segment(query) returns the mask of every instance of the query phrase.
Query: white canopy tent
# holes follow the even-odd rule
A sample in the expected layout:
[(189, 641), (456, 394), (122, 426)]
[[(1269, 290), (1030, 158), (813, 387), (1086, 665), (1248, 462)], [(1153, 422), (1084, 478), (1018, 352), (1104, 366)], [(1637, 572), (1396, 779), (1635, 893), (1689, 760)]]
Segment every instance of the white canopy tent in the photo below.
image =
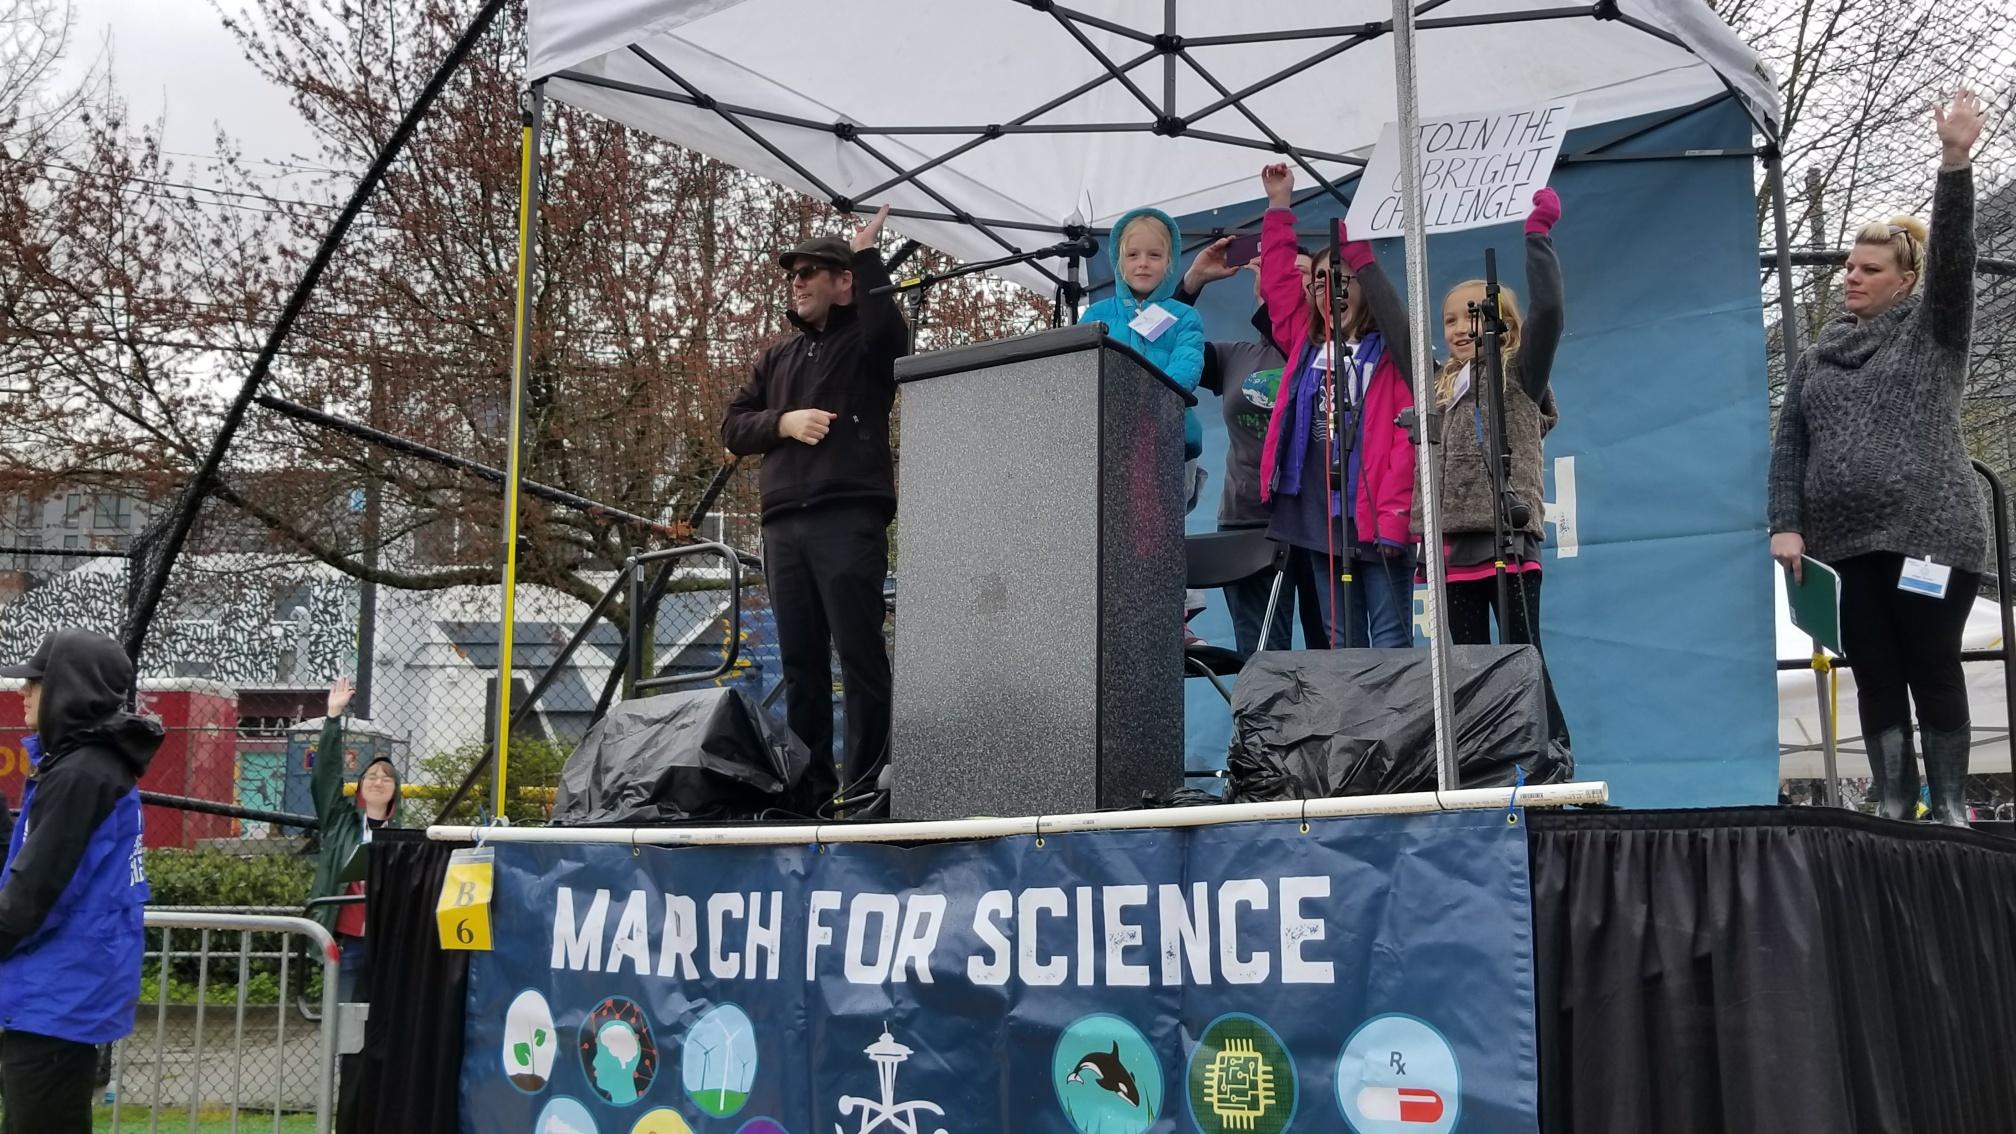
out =
[[(1082, 0), (1076, 8), (1035, 0), (528, 0), (528, 109), (521, 200), (536, 200), (543, 99), (550, 97), (610, 117), (858, 213), (889, 204), (903, 234), (970, 262), (1049, 250), (1001, 274), (1054, 292), (1075, 322), (1084, 236), (1100, 234), (1128, 209), (1148, 205), (1179, 215), (1254, 199), (1259, 166), (1284, 156), (1299, 167), (1304, 196), (1332, 194), (1362, 170), (1387, 121), (1410, 138), (1422, 117), (1517, 108), (1573, 97), (1572, 128), (1660, 114), (1676, 117), (1708, 102), (1736, 98), (1762, 137), (1774, 184), (1780, 252), (1788, 246), (1775, 141), (1780, 110), (1769, 70), (1701, 0), (1614, 0), (1550, 7), (1541, 0), (1190, 0)], [(1434, 462), (1420, 462), (1439, 785), (1457, 786), (1446, 641), (1439, 598), (1443, 582)], [(535, 211), (521, 204), (519, 346), (514, 382), (506, 541), (515, 539), (515, 482), (527, 357)], [(1406, 260), (1416, 357), (1430, 354), (1425, 233), (1407, 232)], [(1406, 146), (1400, 156), (1403, 212), (1419, 215), (1419, 155)], [(1792, 313), (1789, 274), (1781, 254), (1780, 303)], [(507, 547), (503, 589), (514, 586), (515, 546)], [(1426, 367), (1416, 376), (1417, 402), (1429, 399)]]
[[(852, 210), (890, 203), (903, 233), (966, 260), (1055, 244), (1081, 223), (1098, 234), (1129, 208), (1150, 204), (1178, 215), (1256, 198), (1259, 166), (1286, 152), (1300, 165), (1299, 186), (1318, 192), (1355, 175), (1397, 107), (1389, 0), (1248, 0), (1239, 4), (1142, 0), (1085, 0), (1076, 9), (1028, 0), (565, 0), (530, 0), (528, 78), (553, 98), (607, 116)], [(1734, 91), (1768, 139), (1779, 117), (1775, 86), (1753, 53), (1699, 0), (1632, 0), (1554, 7), (1540, 0), (1428, 0), (1417, 5), (1419, 105), (1424, 116), (1523, 106), (1574, 95), (1576, 127), (1681, 108)], [(1048, 290), (1061, 284), (1067, 265), (1056, 259), (1005, 274)]]

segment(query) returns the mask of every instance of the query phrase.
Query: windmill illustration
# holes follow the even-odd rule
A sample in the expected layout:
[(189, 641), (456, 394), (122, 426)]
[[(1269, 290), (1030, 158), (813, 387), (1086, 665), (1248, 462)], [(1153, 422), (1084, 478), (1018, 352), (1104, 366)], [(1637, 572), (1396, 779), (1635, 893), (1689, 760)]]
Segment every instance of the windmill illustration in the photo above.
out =
[[(855, 1134), (870, 1134), (885, 1127), (899, 1134), (923, 1134), (921, 1114), (943, 1115), (943, 1109), (934, 1103), (920, 1101), (896, 1102), (895, 1082), (899, 1066), (911, 1056), (913, 1050), (894, 1039), (885, 1022), (884, 1029), (878, 1041), (863, 1050), (877, 1068), (880, 1091), (880, 1100), (844, 1095), (839, 1101), (839, 1113), (844, 1117), (859, 1109), (861, 1113)], [(846, 1134), (845, 1129), (836, 1123), (833, 1134)], [(936, 1128), (931, 1134), (948, 1134), (943, 1128)]]
[[(714, 1084), (714, 1107), (718, 1112), (728, 1109), (729, 1069), (734, 1066), (736, 1041), (740, 1034), (738, 1030), (724, 1030), (717, 1044), (699, 1044), (703, 1059), (702, 1082)], [(721, 1053), (718, 1078), (715, 1073), (715, 1058), (717, 1051)]]

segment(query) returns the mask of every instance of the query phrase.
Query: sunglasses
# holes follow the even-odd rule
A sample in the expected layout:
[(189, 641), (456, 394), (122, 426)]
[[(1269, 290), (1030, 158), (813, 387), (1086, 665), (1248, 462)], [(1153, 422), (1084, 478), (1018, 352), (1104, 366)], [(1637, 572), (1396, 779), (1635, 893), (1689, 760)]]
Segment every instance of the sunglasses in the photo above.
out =
[(787, 281), (808, 281), (823, 273), (832, 269), (822, 266), (802, 266), (800, 267), (786, 270), (785, 274)]

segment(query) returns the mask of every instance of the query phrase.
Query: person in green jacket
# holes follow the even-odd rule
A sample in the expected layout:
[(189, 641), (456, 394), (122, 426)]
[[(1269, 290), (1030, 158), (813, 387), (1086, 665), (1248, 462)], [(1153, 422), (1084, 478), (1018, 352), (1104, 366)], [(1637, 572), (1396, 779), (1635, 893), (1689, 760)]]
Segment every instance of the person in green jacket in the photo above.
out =
[[(320, 847), (311, 896), (363, 895), (362, 881), (341, 882), (346, 866), (372, 839), (373, 832), (395, 822), (402, 796), (397, 771), (391, 760), (382, 754), (369, 762), (359, 774), (354, 797), (345, 798), (342, 718), (354, 694), (354, 682), (346, 676), (333, 683), (328, 696), (326, 717), (318, 742), (311, 771), (311, 786), (320, 833)], [(354, 1000), (367, 979), (369, 964), (364, 903), (317, 906), (312, 915), (335, 935), (341, 948), (338, 995), (345, 1002)]]

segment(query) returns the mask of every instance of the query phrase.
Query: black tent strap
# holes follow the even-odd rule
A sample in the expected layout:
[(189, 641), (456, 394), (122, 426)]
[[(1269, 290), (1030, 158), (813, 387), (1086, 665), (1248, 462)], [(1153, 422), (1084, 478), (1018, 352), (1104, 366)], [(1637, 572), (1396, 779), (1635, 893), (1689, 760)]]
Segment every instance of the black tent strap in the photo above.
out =
[(1018, 3), (1040, 12), (1047, 12), (1072, 21), (1094, 27), (1125, 38), (1148, 44), (1156, 43), (1156, 37), (1148, 32), (1073, 9), (1059, 6), (1044, 0), (1013, 0)]
[[(980, 127), (972, 131), (978, 137), (862, 194), (863, 199), (872, 199), (907, 177), (912, 177), (955, 158), (1002, 134), (1044, 129), (1032, 126), (1035, 119), (1111, 81), (1115, 75), (1109, 70), (999, 126)], [(1122, 70), (1129, 70), (1154, 57), (1156, 52), (1143, 53), (1123, 66)], [(868, 131), (856, 127), (855, 132), (891, 133), (889, 130)], [(919, 127), (920, 132), (931, 128)]]
[[(1236, 92), (1226, 92), (1220, 100), (1184, 117), (1186, 125), (1203, 119), (1243, 100), (1264, 91), (1338, 55), (1369, 42), (1390, 31), (1390, 21), (1365, 25), (1354, 35), (1300, 60)], [(1414, 9), (1417, 18), (1445, 4), (1450, 0), (1425, 0)]]
[(1333, 198), (1341, 205), (1348, 205), (1348, 201), (1343, 195), (1337, 184), (1323, 174), (1309, 161), (1298, 153), (1239, 98), (1230, 96), (1224, 84), (1199, 64), (1188, 51), (1179, 52), (1181, 58), (1215, 90), (1229, 98), (1231, 104), (1258, 130), (1264, 134), (1278, 152), (1286, 153)]
[(1141, 103), (1150, 115), (1160, 117), (1170, 112), (1159, 106), (1134, 82), (1125, 69), (1119, 67), (1068, 17), (1053, 9), (1051, 13), (1061, 27), (1118, 82)]
[(721, 118), (818, 189), (822, 196), (829, 200), (841, 196), (818, 177), (736, 114), (720, 106), (704, 96), (702, 92), (640, 46), (632, 44), (630, 51), (663, 76), (683, 89), (698, 105), (713, 111)]
[[(1008, 252), (1018, 254), (1023, 250), (1002, 236), (986, 223), (968, 217), (965, 222)], [(864, 138), (857, 136), (850, 140), (858, 149), (894, 171), (900, 172), (902, 167), (875, 147)], [(953, 202), (918, 179), (909, 177), (910, 184), (930, 197), (954, 216), (961, 215)], [(1065, 287), (1065, 280), (1041, 264), (1031, 261), (1030, 266), (1059, 287)]]
[[(345, 434), (387, 449), (460, 471), (493, 483), (502, 484), (506, 476), (504, 471), (385, 431), (268, 395), (259, 395), (256, 400), (259, 405), (293, 419)], [(520, 487), (525, 493), (554, 504), (575, 509), (594, 517), (638, 529), (670, 539), (684, 538), (685, 534), (679, 529), (564, 490), (521, 478)]]
[[(821, 191), (835, 208), (851, 212), (857, 205), (856, 200), (835, 191), (756, 130), (732, 113), (715, 106), (714, 111), (777, 159), (783, 162)], [(629, 49), (666, 78), (683, 88), (689, 96), (698, 99), (705, 98), (702, 92), (640, 46), (633, 44)], [(904, 168), (875, 149), (864, 139), (852, 133), (838, 133), (839, 136), (902, 176)], [(918, 190), (928, 195), (949, 213), (957, 217), (961, 211), (950, 199), (935, 191), (913, 174), (904, 177)], [(1016, 252), (1022, 251), (983, 221), (969, 217), (963, 221), (1006, 250)], [(1064, 287), (1064, 280), (1038, 263), (1031, 266), (1059, 287)]]

